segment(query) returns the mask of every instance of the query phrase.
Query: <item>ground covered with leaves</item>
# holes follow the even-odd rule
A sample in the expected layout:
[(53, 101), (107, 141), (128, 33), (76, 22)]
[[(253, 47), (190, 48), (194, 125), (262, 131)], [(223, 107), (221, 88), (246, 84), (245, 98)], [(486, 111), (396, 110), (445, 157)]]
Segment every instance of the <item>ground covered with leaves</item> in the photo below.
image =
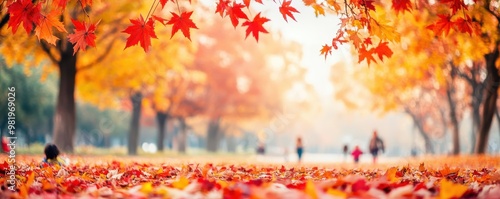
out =
[[(500, 198), (500, 156), (478, 157), (448, 157), (413, 159), (391, 164), (364, 164), (356, 165), (348, 163), (342, 164), (299, 164), (293, 163), (282, 165), (259, 163), (252, 163), (251, 157), (244, 160), (222, 158), (186, 159), (115, 157), (79, 157), (73, 156), (71, 164), (65, 167), (53, 166), (40, 166), (40, 156), (18, 156), (16, 160), (16, 192), (9, 191), (10, 166), (7, 161), (0, 163), (0, 182), (3, 186), (0, 195), (4, 198), (187, 198), (249, 198), (253, 199), (264, 198), (268, 199), (277, 198), (289, 199), (298, 198), (464, 198)], [(2, 155), (0, 160), (8, 160), (7, 156)]]

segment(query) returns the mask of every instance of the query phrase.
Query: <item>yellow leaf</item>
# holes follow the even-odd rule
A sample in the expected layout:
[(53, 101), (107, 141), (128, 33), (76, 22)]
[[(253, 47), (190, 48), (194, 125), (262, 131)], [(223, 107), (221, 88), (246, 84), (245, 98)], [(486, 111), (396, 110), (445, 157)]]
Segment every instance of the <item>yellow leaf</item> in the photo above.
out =
[(140, 190), (143, 193), (148, 194), (152, 192), (153, 188), (152, 184), (151, 182), (147, 182), (143, 184)]
[(454, 183), (445, 179), (442, 179), (440, 183), (440, 191), (439, 198), (442, 199), (459, 198), (467, 191), (468, 187), (464, 185)]
[(311, 180), (308, 180), (306, 184), (305, 191), (306, 194), (310, 196), (311, 199), (317, 199), (319, 198), (314, 184)]
[(181, 190), (185, 188), (185, 187), (189, 185), (189, 180), (186, 178), (185, 177), (181, 177), (180, 179), (172, 183), (172, 185), (174, 188), (181, 189)]
[(316, 17), (321, 14), (321, 15), (325, 15), (325, 13), (324, 8), (320, 5), (315, 3), (311, 6), (314, 8)]
[(345, 192), (331, 188), (329, 188), (326, 193), (332, 196), (334, 196), (334, 198), (343, 198), (343, 199), (347, 198), (347, 194)]
[(335, 11), (339, 11), (341, 10), (341, 6), (334, 0), (327, 0), (328, 5), (333, 6), (335, 10)]
[(386, 175), (387, 179), (392, 183), (398, 182), (399, 180), (399, 179), (396, 175), (396, 174), (398, 170), (396, 167), (392, 167), (387, 170)]

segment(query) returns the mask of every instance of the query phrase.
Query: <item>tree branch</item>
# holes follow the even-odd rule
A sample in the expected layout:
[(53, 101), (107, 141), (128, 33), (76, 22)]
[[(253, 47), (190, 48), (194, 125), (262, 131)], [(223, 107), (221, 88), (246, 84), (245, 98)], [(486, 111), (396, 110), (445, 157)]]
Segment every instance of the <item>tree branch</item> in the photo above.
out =
[(41, 40), (40, 44), (43, 50), (54, 64), (58, 64), (59, 62), (52, 53), (49, 46), (46, 43), (42, 41)]
[(2, 29), (8, 22), (10, 18), (10, 14), (7, 13), (1, 20), (0, 23), (0, 29)]
[(77, 68), (77, 71), (83, 71), (91, 68), (104, 60), (110, 53), (112, 47), (116, 41), (117, 39), (117, 37), (115, 37), (106, 48), (106, 49), (103, 53), (88, 64)]

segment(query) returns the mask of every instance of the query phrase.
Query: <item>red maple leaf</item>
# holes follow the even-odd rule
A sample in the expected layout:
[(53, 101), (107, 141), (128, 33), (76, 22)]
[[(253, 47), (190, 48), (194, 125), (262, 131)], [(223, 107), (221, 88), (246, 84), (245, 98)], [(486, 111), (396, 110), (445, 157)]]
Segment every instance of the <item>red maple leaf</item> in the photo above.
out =
[(406, 11), (410, 12), (411, 10), (411, 1), (409, 0), (392, 0), (392, 9), (396, 11), (397, 14), (401, 13), (400, 12), (404, 13)]
[(378, 56), (381, 61), (383, 61), (383, 56), (387, 56), (385, 57), (389, 58), (391, 57), (393, 53), (391, 49), (389, 48), (388, 43), (389, 42), (380, 42), (376, 48), (375, 49), (375, 54), (376, 52)]
[(466, 33), (469, 33), (469, 35), (473, 35), (471, 34), (475, 31), (473, 31), (473, 23), (469, 16), (466, 16), (466, 18), (459, 18), (455, 21), (455, 25), (457, 26), (458, 31)]
[(233, 26), (236, 27), (239, 23), (239, 19), (248, 19), (247, 15), (240, 9), (246, 7), (242, 4), (237, 3), (233, 2), (233, 5), (226, 8), (226, 12), (229, 16), (231, 20)]
[(228, 0), (219, 0), (219, 3), (218, 1), (215, 13), (219, 13), (221, 17), (224, 17), (226, 13), (226, 10), (229, 6), (230, 1)]
[(134, 20), (135, 19), (130, 19), (130, 21), (133, 25), (129, 26), (122, 32), (130, 34), (129, 39), (128, 37), (127, 42), (125, 48), (127, 48), (131, 46), (136, 45), (139, 43), (146, 53), (151, 45), (151, 38), (157, 38), (157, 37), (154, 31), (154, 21), (150, 17), (147, 22), (143, 20), (145, 19), (141, 15), (138, 19)]
[(330, 54), (331, 56), (332, 50), (332, 46), (324, 45), (323, 45), (322, 49), (319, 51), (321, 52), (320, 55), (323, 55), (324, 54), (326, 60), (328, 54)]
[(243, 0), (244, 5), (247, 7), (249, 7), (251, 0)]
[(440, 0), (441, 3), (445, 4), (449, 4), (449, 5), (452, 10), (452, 14), (454, 15), (457, 11), (461, 9), (466, 9), (467, 11), (467, 8), (463, 0)]
[(294, 20), (295, 22), (296, 20), (293, 15), (293, 12), (298, 13), (300, 12), (295, 8), (291, 6), (290, 7), (291, 1), (284, 0), (279, 10), (286, 22), (287, 20), (287, 16), (288, 16)]
[(33, 30), (34, 24), (38, 25), (42, 17), (41, 10), (41, 4), (39, 3), (33, 4), (31, 0), (18, 0), (8, 6), (8, 11), (10, 15), (10, 19), (8, 25), (12, 28), (12, 32), (15, 34), (22, 21), (23, 26), (27, 33), (28, 34)]
[(52, 3), (54, 5), (56, 5), (62, 9), (65, 9), (67, 4), (68, 0), (53, 0)]
[(263, 4), (262, 0), (255, 0), (255, 2), (257, 2), (261, 4)]
[(374, 1), (375, 0), (360, 0), (360, 5), (361, 5), (368, 9), (369, 10), (375, 10), (375, 6), (373, 5)]
[(246, 37), (245, 37), (246, 39), (251, 32), (256, 40), (257, 42), (259, 37), (259, 32), (268, 33), (268, 32), (263, 26), (263, 24), (271, 20), (268, 20), (270, 19), (264, 17), (260, 17), (260, 13), (261, 15), (260, 11), (254, 18), (253, 21), (247, 21), (242, 24), (242, 26), (248, 26), (246, 32)]
[(173, 24), (171, 39), (179, 29), (180, 30), (181, 30), (184, 36), (191, 40), (190, 37), (190, 28), (198, 29), (194, 23), (190, 18), (193, 12), (192, 11), (190, 12), (182, 12), (180, 16), (175, 13), (171, 12), (172, 16), (173, 15), (171, 19), (166, 23), (169, 24)]
[(451, 16), (447, 15), (438, 15), (439, 18), (437, 22), (426, 27), (429, 29), (433, 31), (436, 35), (440, 35), (443, 33), (445, 33), (445, 37), (449, 33), (454, 24), (451, 20)]
[(371, 61), (376, 62), (376, 61), (373, 56), (374, 52), (373, 48), (369, 50), (367, 50), (364, 46), (360, 48), (358, 52), (359, 53), (358, 62), (359, 63), (366, 59), (366, 60), (369, 66), (371, 62)]
[(68, 37), (70, 42), (74, 45), (73, 49), (74, 51), (73, 55), (74, 54), (80, 50), (85, 51), (87, 47), (88, 46), (95, 47), (95, 41), (96, 37), (95, 33), (96, 27), (99, 23), (100, 21), (94, 24), (89, 25), (84, 22), (80, 22), (76, 20), (72, 19), (71, 19), (73, 24), (75, 28), (75, 32), (73, 34), (69, 34)]

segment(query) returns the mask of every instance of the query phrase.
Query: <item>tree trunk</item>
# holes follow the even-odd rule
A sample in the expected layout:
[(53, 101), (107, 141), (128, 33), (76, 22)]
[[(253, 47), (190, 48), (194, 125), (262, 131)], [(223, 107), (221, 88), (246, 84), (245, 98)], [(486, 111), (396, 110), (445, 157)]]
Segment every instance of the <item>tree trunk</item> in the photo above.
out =
[(167, 114), (163, 112), (157, 111), (156, 116), (158, 127), (158, 134), (157, 147), (159, 152), (162, 152), (164, 149), (164, 143), (166, 132), (166, 124), (168, 119), (168, 115)]
[(211, 152), (215, 152), (218, 150), (220, 138), (219, 132), (220, 130), (220, 119), (212, 119), (214, 120), (210, 120), (208, 125), (207, 132), (207, 141), (206, 145), (207, 147), (207, 151)]
[(138, 141), (139, 134), (140, 122), (142, 99), (143, 98), (141, 93), (137, 92), (130, 97), (133, 107), (132, 113), (131, 124), (129, 135), (128, 144), (128, 154), (131, 155), (136, 155), (137, 153)]
[(456, 112), (456, 104), (453, 98), (454, 90), (454, 78), (455, 74), (452, 70), (450, 77), (452, 79), (448, 82), (446, 91), (447, 95), (447, 98), (450, 111), (450, 118), (452, 125), (452, 154), (457, 156), (460, 152), (459, 130), (459, 124)]
[(65, 50), (65, 52), (61, 53), (61, 59), (58, 64), (60, 77), (56, 109), (54, 117), (53, 141), (61, 151), (68, 153), (72, 153), (74, 150), (75, 128), (76, 128), (75, 101), (74, 95), (75, 89), (77, 54), (73, 55), (72, 45), (68, 45), (69, 50)]
[(498, 89), (500, 82), (500, 77), (497, 69), (495, 63), (498, 58), (499, 54), (498, 43), (493, 52), (486, 55), (485, 54), (486, 66), (488, 73), (486, 81), (485, 95), (485, 100), (483, 106), (483, 112), (482, 116), (481, 123), (477, 137), (475, 148), (475, 154), (484, 154), (487, 148), (488, 138), (489, 133), (494, 115), (496, 111), (496, 103), (498, 96)]
[(412, 117), (413, 121), (417, 128), (423, 138), (425, 143), (426, 153), (429, 154), (434, 154), (434, 148), (432, 144), (432, 141), (425, 131), (419, 119), (419, 118), (410, 111), (407, 109), (406, 108), (406, 112)]
[(183, 117), (179, 117), (180, 127), (180, 133), (179, 131), (177, 142), (178, 140), (178, 152), (182, 153), (186, 153), (187, 146), (187, 125), (184, 118)]
[(108, 133), (103, 133), (103, 147), (106, 148), (110, 148), (111, 143), (110, 142), (110, 134)]

